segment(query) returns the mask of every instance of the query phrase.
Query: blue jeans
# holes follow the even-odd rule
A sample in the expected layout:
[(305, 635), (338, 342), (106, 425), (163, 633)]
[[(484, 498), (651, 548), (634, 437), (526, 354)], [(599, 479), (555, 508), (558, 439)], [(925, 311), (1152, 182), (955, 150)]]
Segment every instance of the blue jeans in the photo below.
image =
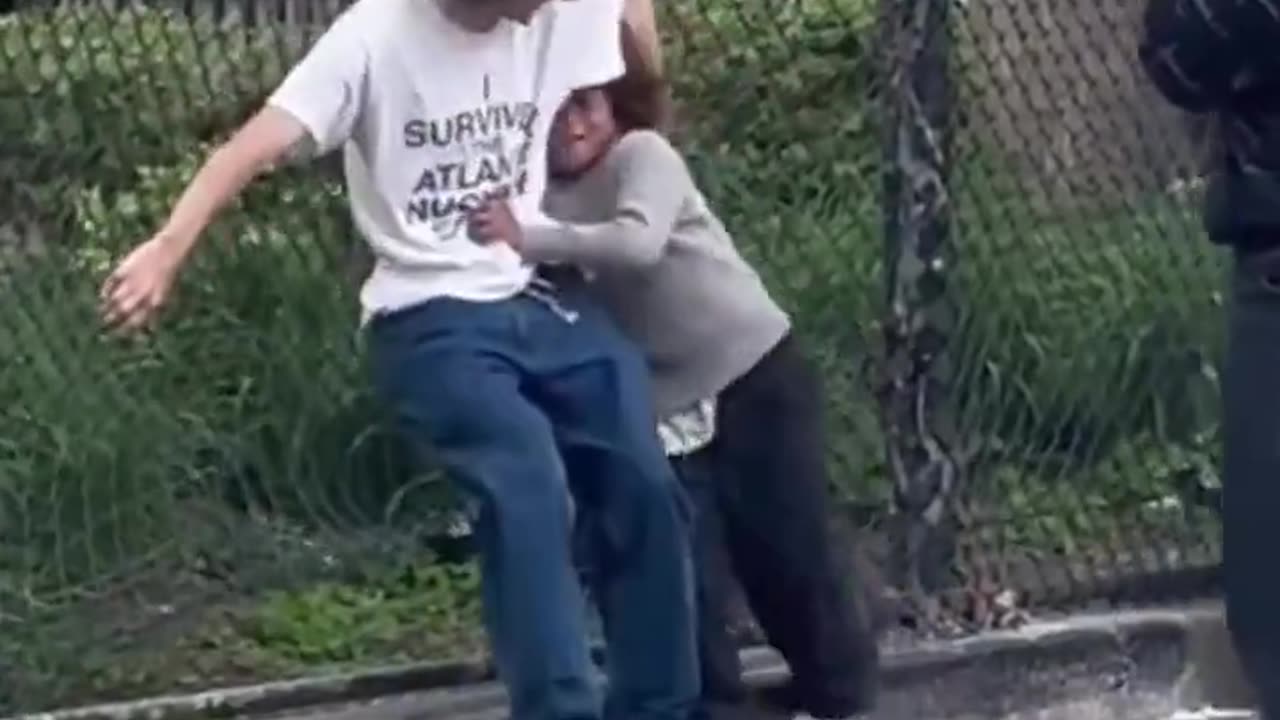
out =
[[(523, 294), (510, 300), (478, 303), (443, 298), (375, 320), (369, 332), (375, 382), (412, 440), (429, 447), (473, 505), (475, 534), (482, 566), (485, 619), (500, 676), (509, 690), (514, 720), (590, 720), (596, 718), (683, 720), (696, 704), (699, 691), (687, 515), (678, 486), (656, 436), (651, 390), (643, 358), (595, 307), (572, 296), (560, 296), (557, 304)], [(592, 530), (592, 553), (604, 570), (592, 578), (603, 621), (610, 697), (602, 710), (588, 649), (584, 597), (571, 559), (572, 498), (576, 512)]]

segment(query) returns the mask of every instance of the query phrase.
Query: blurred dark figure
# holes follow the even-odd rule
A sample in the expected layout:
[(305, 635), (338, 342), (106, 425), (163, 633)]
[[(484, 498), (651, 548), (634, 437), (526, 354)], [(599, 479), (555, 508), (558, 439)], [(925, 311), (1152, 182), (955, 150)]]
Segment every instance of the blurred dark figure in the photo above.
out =
[(1280, 720), (1280, 580), (1274, 555), (1280, 550), (1280, 5), (1273, 0), (1148, 0), (1140, 54), (1143, 66), (1163, 95), (1179, 108), (1213, 118), (1218, 135), (1205, 210), (1205, 224), (1213, 242), (1231, 248), (1234, 258), (1228, 313), (1228, 346), (1223, 375), (1224, 431), (1224, 583), (1228, 621), (1236, 648), (1257, 691), (1265, 719)]

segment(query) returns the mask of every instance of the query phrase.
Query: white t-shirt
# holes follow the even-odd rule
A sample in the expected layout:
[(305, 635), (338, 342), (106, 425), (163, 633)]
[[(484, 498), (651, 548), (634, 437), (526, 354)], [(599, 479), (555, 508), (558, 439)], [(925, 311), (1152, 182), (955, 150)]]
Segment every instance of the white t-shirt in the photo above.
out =
[(473, 33), (448, 20), (438, 0), (360, 0), (340, 16), (270, 98), (269, 103), (296, 117), (307, 129), (320, 154), (343, 146), (347, 190), (355, 223), (376, 256), (375, 268), (360, 293), (365, 317), (410, 306), (442, 295), (481, 302), (503, 299), (521, 292), (533, 271), (506, 244), (479, 245), (466, 235), (467, 211), (491, 194), (509, 194), (516, 217), (524, 225), (550, 224), (539, 208), (546, 183), (546, 148), (552, 115), (573, 89), (609, 82), (624, 71), (618, 40), (623, 0), (549, 0), (526, 25), (504, 20), (487, 33)]

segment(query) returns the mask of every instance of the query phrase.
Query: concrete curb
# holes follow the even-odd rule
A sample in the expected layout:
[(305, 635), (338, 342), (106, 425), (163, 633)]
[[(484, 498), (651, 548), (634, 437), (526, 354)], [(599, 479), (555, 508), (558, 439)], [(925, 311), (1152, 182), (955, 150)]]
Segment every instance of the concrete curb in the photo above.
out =
[(491, 665), (482, 658), (440, 663), (427, 663), (385, 667), (350, 673), (211, 690), (193, 694), (165, 696), (40, 713), (12, 716), (1, 720), (186, 720), (264, 715), (316, 706), (364, 701), (386, 696), (437, 688), (478, 685), (495, 677)]
[[(1190, 707), (1207, 701), (1205, 690), (1196, 686), (1190, 653), (1198, 627), (1221, 626), (1221, 610), (1212, 604), (1187, 608), (1127, 611), (1076, 616), (1059, 621), (1034, 623), (1019, 630), (993, 632), (961, 640), (931, 642), (884, 656), (883, 717), (939, 717), (953, 705), (982, 716), (989, 712), (1008, 712), (1057, 693), (1113, 691), (1120, 687), (1159, 688), (1175, 691)], [(355, 673), (210, 691), (19, 716), (2, 720), (187, 720), (317, 712), (327, 707), (345, 706), (395, 696), (414, 697), (414, 717), (439, 718), (500, 712), (506, 701), (488, 662), (474, 660), (376, 669)], [(752, 649), (743, 656), (748, 678), (757, 687), (785, 680), (786, 668), (772, 652)], [(1060, 682), (1042, 669), (1060, 666), (1075, 680)], [(993, 687), (1007, 687), (1010, 683), (1025, 686), (1023, 701), (1018, 693), (992, 692)], [(1041, 668), (1042, 682), (1028, 675), (1029, 669)]]

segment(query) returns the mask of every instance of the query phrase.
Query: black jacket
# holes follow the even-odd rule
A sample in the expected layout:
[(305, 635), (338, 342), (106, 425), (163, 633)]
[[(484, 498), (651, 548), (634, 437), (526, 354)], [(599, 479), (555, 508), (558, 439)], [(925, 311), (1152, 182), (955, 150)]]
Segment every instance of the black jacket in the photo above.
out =
[(1208, 232), (1215, 241), (1248, 249), (1280, 245), (1280, 0), (1147, 0), (1140, 54), (1143, 66), (1158, 89), (1170, 102), (1190, 112), (1215, 114), (1221, 156), (1212, 170), (1205, 217)]

